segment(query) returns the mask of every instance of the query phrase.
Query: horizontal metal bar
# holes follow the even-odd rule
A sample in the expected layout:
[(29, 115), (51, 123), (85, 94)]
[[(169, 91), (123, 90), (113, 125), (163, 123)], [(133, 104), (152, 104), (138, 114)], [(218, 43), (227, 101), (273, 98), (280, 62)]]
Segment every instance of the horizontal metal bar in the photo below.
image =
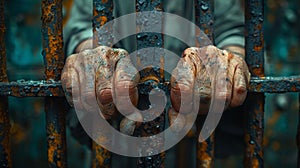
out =
[[(19, 80), (21, 81), (7, 82), (0, 82), (0, 96), (28, 97), (63, 97), (64, 93), (60, 81), (47, 81), (43, 80), (39, 81), (31, 81)], [(251, 78), (250, 85), (248, 90), (249, 92), (264, 93), (273, 93), (296, 92), (300, 92), (300, 76), (290, 76), (288, 77), (255, 77)], [(168, 88), (169, 83), (164, 83)]]
[(61, 82), (59, 81), (47, 81), (43, 80), (39, 81), (31, 81), (19, 80), (21, 81), (7, 82), (0, 82), (0, 95), (3, 96), (25, 97), (52, 97), (50, 96), (61, 97), (65, 95), (61, 86)]
[(251, 78), (249, 90), (249, 92), (266, 93), (275, 93), (294, 92), (300, 92), (300, 76), (291, 76), (287, 77), (255, 77)]

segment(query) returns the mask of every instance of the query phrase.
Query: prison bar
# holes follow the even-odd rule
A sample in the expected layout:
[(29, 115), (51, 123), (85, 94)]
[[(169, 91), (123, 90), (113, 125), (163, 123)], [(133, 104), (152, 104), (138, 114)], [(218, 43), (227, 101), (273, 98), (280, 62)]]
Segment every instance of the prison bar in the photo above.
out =
[[(0, 96), (28, 97), (65, 97), (64, 92), (61, 86), (61, 81), (47, 81), (43, 80), (39, 81), (33, 81), (17, 80), (19, 81), (4, 82), (0, 82)], [(290, 76), (288, 77), (252, 77), (249, 85), (248, 92), (259, 93), (275, 93), (296, 92), (300, 92), (300, 76)], [(166, 87), (170, 88), (169, 84), (166, 84)]]
[[(109, 30), (105, 31), (109, 34), (103, 34), (106, 32), (102, 30), (101, 34), (98, 34), (97, 30), (99, 30), (101, 26), (102, 26), (113, 19), (113, 1), (111, 0), (93, 0), (93, 47), (96, 47), (100, 45), (104, 45), (107, 46), (112, 47), (111, 40), (112, 42), (112, 35), (108, 32), (112, 32)], [(92, 167), (95, 168), (107, 168), (111, 167), (111, 152), (106, 149), (95, 142), (93, 140), (92, 147)], [(105, 28), (109, 28), (108, 26)]]
[[(47, 97), (49, 103), (46, 104), (47, 120), (48, 154), (50, 167), (66, 167), (66, 153), (64, 116), (63, 111), (56, 108), (60, 98), (51, 98), (51, 96), (56, 97), (63, 97), (64, 95), (59, 81), (61, 69), (63, 65), (62, 40), (60, 22), (61, 24), (61, 1), (47, 1), (43, 0), (43, 15), (43, 33), (44, 37), (43, 44), (46, 69), (46, 77), (47, 81), (24, 81), (8, 82), (6, 72), (6, 57), (4, 39), (5, 28), (4, 21), (4, 0), (0, 0), (0, 36), (1, 40), (0, 45), (0, 106), (0, 146), (1, 156), (0, 165), (3, 167), (11, 167), (9, 140), (9, 129), (8, 108), (7, 96), (25, 97), (32, 96), (38, 96)], [(247, 102), (250, 102), (252, 109), (249, 109), (248, 118), (248, 126), (246, 132), (245, 142), (247, 146), (245, 157), (245, 167), (263, 167), (263, 148), (262, 144), (263, 126), (263, 118), (264, 92), (274, 93), (291, 92), (300, 92), (300, 76), (284, 77), (264, 77), (263, 42), (262, 26), (263, 18), (263, 0), (248, 0), (246, 3), (246, 60), (253, 77), (251, 78), (249, 92), (255, 92), (248, 96)], [(298, 142), (298, 167), (299, 165), (299, 155), (300, 129), (298, 124), (297, 144)]]
[[(136, 37), (137, 49), (138, 52), (137, 57), (137, 67), (143, 67), (149, 63), (153, 65), (160, 64), (160, 69), (156, 71), (152, 68), (147, 68), (140, 71), (140, 81), (149, 82), (155, 85), (164, 81), (163, 60), (164, 62), (163, 53), (163, 35), (156, 33), (138, 33)], [(136, 21), (137, 27), (137, 32), (142, 29), (138, 26), (147, 27), (151, 27), (155, 25), (162, 26), (159, 28), (163, 29), (162, 24), (162, 14), (158, 13), (159, 12), (163, 12), (162, 0), (143, 1), (137, 0), (136, 3), (136, 12), (154, 11), (158, 11), (157, 13), (152, 13), (146, 16), (137, 12), (137, 17)], [(164, 130), (165, 120), (165, 110), (162, 114), (152, 121), (144, 123), (136, 130), (135, 135), (144, 137), (158, 134)], [(155, 155), (138, 158), (137, 165), (138, 168), (153, 167), (157, 168), (164, 167), (165, 152)], [(143, 143), (143, 150), (151, 151), (159, 146), (164, 146), (164, 139), (159, 139), (153, 143), (147, 142)], [(140, 53), (139, 50), (149, 47), (156, 47), (154, 53)], [(139, 108), (143, 110), (148, 109), (148, 103), (145, 108), (143, 105), (139, 106), (146, 103), (138, 103)], [(149, 98), (140, 95), (140, 101), (148, 102), (147, 99)], [(148, 20), (147, 23), (143, 21)], [(153, 58), (150, 56), (154, 54)], [(145, 94), (146, 96), (149, 92)], [(152, 79), (156, 79), (155, 81)]]
[(300, 166), (300, 92), (298, 95), (298, 103), (299, 101), (298, 108), (298, 112), (299, 110), (298, 115), (298, 125), (296, 138), (296, 142), (298, 150), (297, 156), (298, 154), (297, 161), (297, 167), (299, 168)]
[[(263, 0), (246, 0), (245, 5), (245, 23), (246, 29), (245, 33), (246, 41), (245, 39), (246, 49), (246, 61), (252, 76), (255, 77), (264, 77), (264, 42), (263, 31), (264, 9)], [(247, 96), (247, 105), (245, 106), (247, 110), (247, 123), (245, 135), (245, 143), (246, 147), (244, 161), (244, 167), (264, 167), (263, 152), (264, 111), (264, 106), (265, 100), (264, 93), (254, 93)]]
[[(42, 0), (42, 22), (43, 50), (42, 54), (44, 59), (45, 71), (45, 79), (48, 81), (59, 81), (61, 76), (61, 72), (63, 68), (64, 64), (63, 42), (62, 27), (62, 0)], [(67, 167), (66, 145), (65, 118), (65, 110), (64, 105), (65, 99), (58, 97), (46, 97), (45, 100), (46, 124), (47, 142), (47, 149), (48, 163), (49, 167), (58, 168), (63, 168)]]
[[(214, 31), (213, 27), (214, 19), (214, 1), (212, 0), (195, 0), (195, 21), (196, 25), (200, 28), (200, 30), (204, 32), (210, 40), (210, 41), (214, 42)], [(214, 165), (214, 133), (212, 133), (210, 137), (203, 142), (199, 143), (198, 141), (197, 144), (197, 163), (196, 161), (197, 168), (204, 168), (213, 167)], [(203, 124), (199, 122), (200, 120), (197, 123), (197, 127), (199, 133)], [(201, 45), (198, 47), (203, 47), (203, 42), (201, 41), (196, 41), (196, 45), (198, 43)], [(195, 33), (199, 34), (199, 31)], [(204, 116), (198, 116), (201, 117), (206, 117)]]
[[(11, 155), (10, 138), (10, 125), (8, 109), (8, 98), (9, 97), (0, 95), (0, 166), (3, 167), (12, 167), (11, 159)], [(1, 0), (0, 3), (0, 82), (8, 82), (8, 80), (6, 70), (6, 54), (5, 35), (6, 27), (5, 27), (4, 6), (5, 1)]]

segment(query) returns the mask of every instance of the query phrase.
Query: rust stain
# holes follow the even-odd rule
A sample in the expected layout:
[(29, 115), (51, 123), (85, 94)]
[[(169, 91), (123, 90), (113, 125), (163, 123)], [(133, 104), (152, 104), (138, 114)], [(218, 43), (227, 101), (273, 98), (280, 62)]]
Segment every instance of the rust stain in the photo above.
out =
[(294, 92), (297, 92), (297, 90), (296, 86), (292, 86), (291, 90)]
[[(99, 145), (95, 142), (94, 141), (92, 146), (93, 152), (93, 160), (92, 167), (95, 168), (110, 168), (111, 160), (111, 153), (106, 149)], [(102, 139), (100, 138), (101, 141), (106, 139)]]
[(199, 143), (197, 145), (197, 168), (209, 168), (213, 167), (213, 159), (210, 153), (208, 153), (209, 149), (209, 145), (207, 141), (203, 141), (205, 142)]
[(248, 115), (247, 120), (248, 120), (245, 138), (246, 149), (245, 152), (245, 158), (244, 163), (245, 167), (261, 167), (263, 164), (263, 133), (264, 125), (263, 121), (264, 113), (264, 94), (260, 93), (256, 93), (258, 94), (251, 94), (248, 96), (248, 100), (247, 107), (244, 107), (249, 110), (247, 114)]
[(46, 79), (48, 80), (52, 79), (57, 81), (60, 80), (60, 75), (64, 65), (63, 43), (62, 28), (62, 0), (57, 0), (51, 1), (43, 0), (42, 3), (42, 21), (43, 43), (43, 54), (44, 58), (45, 70)]
[(65, 152), (61, 146), (62, 146), (62, 138), (63, 138), (61, 134), (57, 132), (54, 125), (52, 124), (51, 123), (48, 127), (48, 131), (47, 129), (49, 135), (48, 136), (48, 160), (49, 164), (54, 165), (55, 165), (58, 167), (65, 167), (65, 166), (62, 160), (63, 160), (62, 156), (64, 153)]
[(101, 16), (100, 19), (100, 26), (102, 26), (106, 23), (107, 23), (108, 20), (106, 16)]
[(254, 76), (263, 77), (264, 77), (264, 69), (262, 65), (261, 64), (258, 68), (254, 67), (250, 67), (251, 74)]
[(262, 50), (263, 48), (263, 46), (255, 46), (254, 49), (254, 51), (258, 52)]
[(10, 140), (10, 127), (8, 111), (8, 98), (6, 97), (0, 96), (0, 128), (1, 126), (0, 133), (0, 150), (1, 157), (0, 155), (0, 162), (1, 166), (8, 167), (12, 167), (11, 158), (11, 150), (10, 145), (11, 147)]
[(210, 32), (210, 30), (209, 29), (205, 29), (204, 32), (205, 34), (209, 34)]
[(50, 167), (64, 168), (67, 167), (66, 145), (65, 124), (65, 122), (64, 113), (66, 109), (64, 107), (66, 100), (63, 98), (52, 98), (46, 97), (45, 100), (46, 123), (47, 127), (47, 152), (49, 168)]
[[(0, 163), (1, 167), (12, 167), (11, 156), (10, 131), (10, 126), (8, 108), (8, 97), (2, 96), (0, 96)], [(7, 82), (8, 80), (6, 70), (6, 55), (5, 36), (5, 30), (6, 32), (4, 13), (4, 0), (1, 0), (0, 3), (0, 82)]]
[(159, 72), (160, 76), (160, 79), (164, 79), (164, 58), (162, 55), (160, 58), (160, 65), (161, 63), (160, 68), (160, 74)]

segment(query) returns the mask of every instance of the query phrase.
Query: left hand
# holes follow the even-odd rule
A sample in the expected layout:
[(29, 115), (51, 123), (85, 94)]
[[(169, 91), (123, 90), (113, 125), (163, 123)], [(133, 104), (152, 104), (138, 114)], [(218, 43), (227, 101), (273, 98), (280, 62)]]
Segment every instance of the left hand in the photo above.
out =
[[(183, 113), (187, 113), (192, 110), (193, 106), (188, 106), (187, 109), (181, 109), (180, 105), (183, 98), (185, 102), (193, 102), (193, 96), (200, 96), (199, 114), (206, 114), (208, 111), (211, 98), (212, 88), (211, 84), (214, 77), (224, 85), (215, 87), (216, 98), (226, 100), (225, 108), (238, 106), (242, 105), (245, 100), (247, 93), (247, 89), (250, 79), (250, 74), (246, 63), (243, 58), (226, 51), (210, 45), (202, 48), (189, 48), (185, 50), (180, 61), (178, 62), (177, 66), (173, 71), (171, 81), (171, 97), (172, 109), (169, 110), (169, 116), (171, 123), (175, 120), (176, 116), (174, 112), (182, 111)], [(226, 75), (212, 74), (208, 69), (210, 68), (215, 69), (215, 67), (221, 68), (225, 68)], [(221, 92), (222, 88), (227, 84), (226, 92)], [(213, 72), (217, 74), (217, 71)], [(177, 120), (181, 118), (180, 116)]]

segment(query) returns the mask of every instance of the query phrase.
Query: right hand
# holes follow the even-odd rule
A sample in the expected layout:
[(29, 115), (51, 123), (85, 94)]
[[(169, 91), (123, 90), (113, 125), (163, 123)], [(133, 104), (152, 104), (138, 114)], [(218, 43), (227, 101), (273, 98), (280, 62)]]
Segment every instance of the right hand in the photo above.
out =
[[(94, 49), (88, 49), (76, 54), (72, 55), (67, 58), (66, 63), (63, 70), (61, 79), (63, 88), (67, 99), (70, 105), (72, 106), (76, 103), (77, 107), (82, 110), (92, 112), (100, 108), (102, 113), (100, 115), (105, 119), (110, 119), (114, 116), (116, 111), (115, 107), (124, 114), (127, 115), (133, 115), (137, 116), (133, 110), (127, 107), (132, 103), (135, 107), (138, 102), (138, 95), (137, 84), (139, 80), (139, 74), (133, 65), (127, 52), (122, 49), (115, 49), (103, 46), (100, 46)], [(131, 100), (128, 100), (128, 92)], [(96, 99), (98, 103), (93, 103)], [(112, 99), (117, 105), (115, 106)]]

